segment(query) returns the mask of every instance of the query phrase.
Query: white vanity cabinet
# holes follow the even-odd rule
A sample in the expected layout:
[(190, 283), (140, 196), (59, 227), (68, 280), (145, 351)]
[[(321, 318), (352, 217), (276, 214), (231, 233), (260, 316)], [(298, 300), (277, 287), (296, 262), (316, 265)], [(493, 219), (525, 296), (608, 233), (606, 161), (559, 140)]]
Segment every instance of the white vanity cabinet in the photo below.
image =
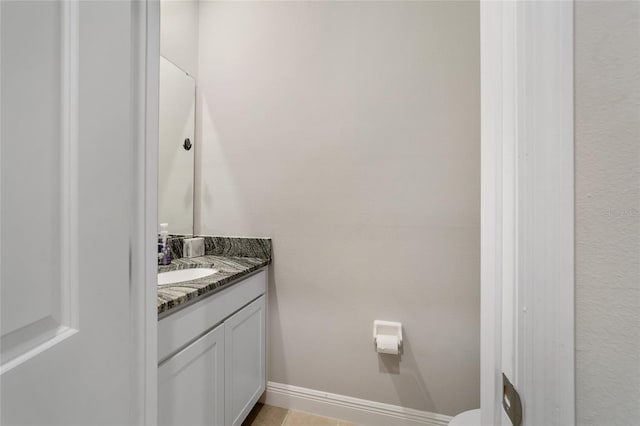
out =
[(159, 320), (158, 329), (159, 368), (158, 373), (158, 423), (162, 425), (225, 426), (240, 425), (264, 391), (266, 383), (265, 365), (266, 323), (265, 307), (266, 279), (265, 269), (223, 290)]

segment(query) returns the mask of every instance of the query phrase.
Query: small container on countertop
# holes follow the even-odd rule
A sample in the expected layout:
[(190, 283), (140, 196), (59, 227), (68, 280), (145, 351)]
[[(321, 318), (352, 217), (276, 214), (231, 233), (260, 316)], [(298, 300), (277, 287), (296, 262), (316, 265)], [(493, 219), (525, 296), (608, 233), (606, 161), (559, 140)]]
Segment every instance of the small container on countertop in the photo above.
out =
[(200, 237), (194, 238), (185, 238), (183, 241), (183, 256), (187, 258), (192, 258), (197, 257), (204, 256), (205, 250), (204, 238)]

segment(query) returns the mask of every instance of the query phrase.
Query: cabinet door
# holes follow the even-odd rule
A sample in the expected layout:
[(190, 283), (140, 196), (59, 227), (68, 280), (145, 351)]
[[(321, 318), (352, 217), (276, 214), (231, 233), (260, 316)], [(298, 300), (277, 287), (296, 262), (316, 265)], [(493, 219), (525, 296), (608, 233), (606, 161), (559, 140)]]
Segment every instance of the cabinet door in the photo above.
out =
[(187, 426), (222, 426), (224, 422), (224, 325), (220, 325), (173, 356), (159, 366), (158, 375), (158, 424), (170, 426), (182, 425)]
[(263, 295), (225, 321), (225, 425), (230, 426), (240, 425), (264, 391), (266, 382), (265, 369), (265, 296)]

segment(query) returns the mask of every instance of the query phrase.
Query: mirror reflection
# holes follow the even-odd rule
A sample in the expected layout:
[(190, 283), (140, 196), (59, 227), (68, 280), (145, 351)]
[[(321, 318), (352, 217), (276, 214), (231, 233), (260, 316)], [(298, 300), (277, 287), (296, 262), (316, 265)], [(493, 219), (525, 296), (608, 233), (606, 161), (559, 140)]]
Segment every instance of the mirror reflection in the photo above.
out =
[(195, 147), (195, 80), (184, 71), (162, 56), (160, 62), (159, 152), (158, 223), (168, 223), (169, 234), (180, 234), (189, 235), (193, 234), (194, 157)]

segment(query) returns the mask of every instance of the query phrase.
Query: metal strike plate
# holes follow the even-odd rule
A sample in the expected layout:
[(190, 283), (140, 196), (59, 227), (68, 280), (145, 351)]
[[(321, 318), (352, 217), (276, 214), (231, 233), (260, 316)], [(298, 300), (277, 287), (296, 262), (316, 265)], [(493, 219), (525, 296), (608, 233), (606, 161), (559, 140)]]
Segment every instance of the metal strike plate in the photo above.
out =
[(514, 426), (521, 426), (522, 422), (522, 405), (520, 397), (518, 393), (512, 384), (508, 379), (504, 373), (502, 374), (503, 380), (503, 399), (502, 404), (505, 411)]

